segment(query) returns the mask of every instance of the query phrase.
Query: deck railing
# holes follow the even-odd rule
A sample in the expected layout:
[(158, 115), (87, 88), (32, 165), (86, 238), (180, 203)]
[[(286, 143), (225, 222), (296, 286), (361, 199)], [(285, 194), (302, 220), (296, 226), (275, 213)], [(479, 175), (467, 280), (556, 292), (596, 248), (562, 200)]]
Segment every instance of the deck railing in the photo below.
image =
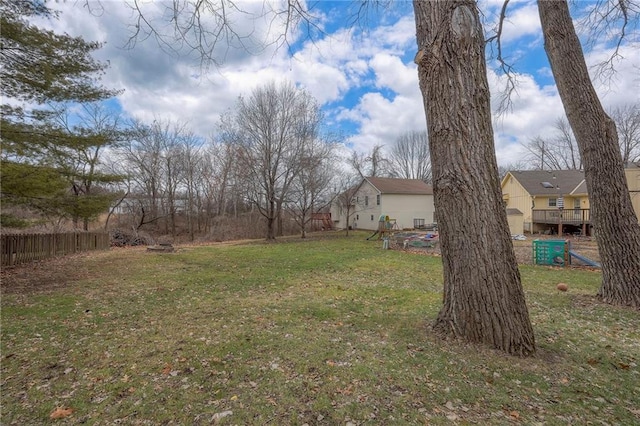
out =
[(564, 224), (590, 224), (590, 209), (548, 209), (546, 210), (532, 210), (532, 222), (537, 223), (558, 224), (561, 222)]

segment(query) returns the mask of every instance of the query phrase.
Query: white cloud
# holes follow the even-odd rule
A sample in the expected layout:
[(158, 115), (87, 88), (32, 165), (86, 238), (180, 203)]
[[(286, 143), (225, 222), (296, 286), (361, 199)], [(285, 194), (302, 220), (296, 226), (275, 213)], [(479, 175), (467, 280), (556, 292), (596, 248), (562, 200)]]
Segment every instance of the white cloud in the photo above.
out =
[(494, 114), (494, 134), (497, 160), (499, 164), (517, 163), (524, 160), (524, 146), (529, 140), (538, 136), (547, 137), (554, 132), (554, 122), (565, 113), (555, 87), (541, 87), (535, 80), (532, 75), (524, 74), (515, 75), (518, 81), (516, 92), (511, 95), (511, 104), (509, 110), (505, 112), (498, 111), (503, 90), (504, 90), (506, 77), (498, 75), (490, 70), (488, 74), (491, 89)]
[[(391, 100), (387, 99), (378, 93), (369, 93), (363, 96), (355, 111), (352, 111), (359, 120), (361, 128), (359, 134), (350, 138), (349, 142), (356, 151), (366, 151), (377, 145), (389, 146), (402, 134), (408, 131), (426, 129), (425, 113), (420, 99), (398, 96)], [(419, 90), (417, 96), (421, 96)]]
[(508, 43), (526, 36), (538, 36), (541, 32), (541, 25), (537, 5), (535, 2), (528, 2), (519, 6), (517, 2), (510, 5), (507, 10), (507, 14), (503, 23), (502, 34), (501, 38), (504, 43)]
[(380, 43), (389, 49), (395, 49), (395, 53), (403, 53), (406, 48), (416, 50), (416, 38), (415, 21), (413, 16), (405, 16), (400, 18), (397, 22), (389, 26), (383, 26), (376, 28), (371, 35), (370, 40), (377, 44)]
[(418, 78), (416, 65), (412, 64), (407, 67), (398, 56), (393, 56), (386, 53), (381, 53), (374, 56), (370, 63), (371, 67), (375, 73), (376, 77), (376, 86), (380, 88), (388, 88), (399, 94), (409, 95), (418, 91)]
[[(108, 43), (95, 55), (112, 64), (104, 78), (105, 86), (125, 90), (118, 98), (125, 113), (150, 121), (156, 118), (167, 118), (188, 123), (196, 133), (206, 137), (214, 130), (218, 117), (234, 105), (239, 95), (246, 95), (255, 87), (270, 81), (290, 80), (307, 89), (322, 104), (334, 108), (327, 113), (335, 127), (349, 120), (359, 126), (358, 132), (347, 140), (356, 150), (367, 151), (377, 144), (389, 145), (405, 131), (426, 129), (425, 116), (415, 64), (402, 62), (415, 53), (415, 22), (411, 14), (364, 32), (353, 29), (339, 29), (312, 42), (293, 39), (296, 51), (292, 58), (286, 48), (277, 49), (273, 45), (256, 54), (222, 45), (215, 52), (225, 58), (224, 65), (205, 74), (200, 68), (195, 53), (167, 54), (153, 38), (139, 43), (131, 50), (123, 49), (136, 16), (122, 2), (109, 2), (100, 16), (92, 16), (86, 9), (70, 3), (54, 3), (65, 10), (60, 20), (48, 23), (57, 30)], [(535, 78), (549, 80), (549, 67), (536, 70), (521, 70), (518, 92), (513, 98), (513, 109), (494, 123), (498, 162), (504, 164), (522, 160), (523, 145), (532, 137), (549, 134), (553, 129), (553, 121), (564, 113), (555, 87), (542, 86)], [(534, 1), (511, 2), (503, 36), (512, 59), (531, 54), (530, 46), (521, 43), (539, 43), (540, 25)], [(605, 106), (614, 106), (638, 101), (640, 90), (640, 50), (625, 46), (622, 51), (626, 60), (616, 65), (619, 74), (608, 86), (597, 82), (597, 89)], [(282, 31), (284, 23), (281, 19), (242, 19), (239, 13), (235, 22), (241, 34), (255, 34), (256, 41), (245, 40), (250, 51), (258, 52), (257, 40), (271, 40)], [(485, 0), (481, 6), (490, 19), (494, 19), (504, 0)], [(588, 63), (593, 64), (611, 54), (610, 50), (597, 47), (587, 57)], [(489, 74), (493, 105), (499, 95), (500, 79), (491, 70)], [(161, 2), (145, 2), (144, 6), (153, 17), (164, 11)], [(250, 12), (263, 8), (263, 2), (240, 2), (243, 9)], [(320, 12), (320, 27), (328, 28), (329, 18)], [(361, 99), (349, 99), (352, 107), (343, 104), (345, 98), (361, 92)], [(337, 5), (329, 16), (334, 18), (342, 9)], [(304, 37), (303, 30), (298, 30), (293, 37)], [(172, 31), (165, 23), (162, 31)]]

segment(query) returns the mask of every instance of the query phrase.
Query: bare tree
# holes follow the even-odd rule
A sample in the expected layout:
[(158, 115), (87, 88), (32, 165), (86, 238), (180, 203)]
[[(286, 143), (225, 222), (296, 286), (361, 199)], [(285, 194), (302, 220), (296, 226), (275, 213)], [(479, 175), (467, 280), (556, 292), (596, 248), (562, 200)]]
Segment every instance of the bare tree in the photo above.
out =
[(375, 145), (368, 156), (367, 159), (370, 165), (368, 176), (373, 177), (381, 177), (389, 175), (389, 164), (388, 159), (384, 156), (383, 145)]
[[(207, 144), (199, 147), (199, 159), (197, 173), (199, 181), (196, 185), (197, 195), (197, 224), (198, 232), (215, 233), (217, 238), (222, 238), (229, 232), (234, 232), (229, 229), (217, 228), (218, 224), (231, 223), (238, 219), (240, 214), (246, 212), (248, 204), (244, 198), (245, 190), (244, 176), (237, 161), (239, 149), (234, 140), (230, 139), (231, 134), (222, 131), (213, 137), (211, 137)], [(215, 225), (217, 229), (211, 229)], [(224, 124), (221, 129), (226, 128)]]
[(576, 140), (574, 136), (568, 121), (564, 118), (559, 118), (554, 122), (555, 136), (546, 139), (539, 136), (532, 139), (525, 146), (528, 152), (526, 159), (536, 166), (534, 167), (541, 170), (582, 170), (583, 164)]
[(622, 160), (625, 165), (632, 163), (640, 162), (640, 104), (629, 104), (615, 108), (611, 112), (611, 117), (615, 122), (622, 156)]
[(122, 180), (115, 185), (115, 189), (117, 197), (111, 205), (107, 214), (104, 225), (104, 229), (105, 231), (109, 230), (110, 220), (115, 216), (117, 212), (122, 211), (131, 193), (132, 184), (132, 180), (130, 172), (126, 170), (125, 164), (121, 161), (121, 156), (119, 152), (115, 151), (108, 156), (105, 162), (105, 169), (113, 174), (122, 176)]
[[(603, 271), (603, 280), (598, 294), (607, 303), (640, 307), (640, 225), (634, 212), (624, 172), (624, 166), (615, 124), (602, 107), (591, 81), (580, 42), (575, 30), (567, 2), (563, 0), (553, 1), (539, 1), (538, 5), (547, 54), (563, 105), (579, 146), (585, 169), (585, 176), (589, 192), (592, 218), (596, 233)], [(627, 1), (622, 0), (617, 3), (624, 18), (622, 29), (626, 27), (631, 11)], [(637, 20), (638, 14), (636, 9), (635, 14)]]
[(389, 160), (385, 157), (383, 147), (382, 145), (376, 145), (368, 152), (359, 152), (353, 151), (349, 160), (349, 165), (362, 177), (381, 177), (390, 175), (389, 166)]
[(131, 215), (135, 217), (136, 224), (134, 226), (136, 230), (140, 229), (143, 225), (156, 222), (163, 216), (159, 206), (162, 195), (161, 147), (159, 141), (152, 137), (148, 126), (138, 120), (134, 120), (131, 124), (132, 137), (122, 151), (122, 162), (130, 172), (129, 175), (132, 182), (132, 201), (128, 203)]
[(312, 214), (328, 206), (331, 202), (331, 184), (336, 172), (334, 167), (335, 157), (333, 153), (335, 145), (325, 140), (320, 139), (311, 141), (304, 148), (300, 161), (300, 169), (292, 185), (291, 191), (285, 204), (285, 208), (291, 215), (300, 229), (301, 238), (305, 238), (307, 225), (312, 219)]
[(305, 91), (298, 89), (290, 83), (279, 84), (271, 83), (254, 90), (248, 98), (240, 98), (231, 128), (227, 128), (228, 133), (236, 136), (233, 138), (238, 149), (238, 163), (246, 181), (246, 195), (267, 221), (266, 239), (271, 240), (275, 239), (277, 222), (292, 185), (300, 171), (305, 148), (316, 136), (321, 122), (321, 115), (315, 100)]
[(489, 94), (485, 60), (485, 41), (476, 2), (472, 0), (414, 1), (418, 50), (415, 61), (418, 65), (419, 80), (426, 114), (433, 171), (435, 205), (440, 234), (444, 273), (444, 303), (433, 328), (444, 335), (459, 337), (469, 341), (487, 344), (511, 354), (526, 356), (535, 353), (535, 341), (508, 227), (506, 212), (503, 206), (495, 154)]
[[(577, 142), (570, 125), (566, 118), (562, 117), (557, 119), (554, 125), (557, 134), (547, 139), (538, 136), (530, 140), (525, 146), (528, 152), (526, 159), (538, 169), (543, 170), (583, 170), (582, 159)], [(615, 121), (617, 130), (620, 149), (624, 165), (640, 161), (640, 108), (638, 104), (616, 107), (611, 113), (611, 118)]]
[(155, 120), (150, 129), (150, 136), (158, 145), (160, 149), (160, 162), (163, 191), (160, 200), (167, 219), (164, 222), (165, 233), (170, 233), (174, 238), (176, 235), (176, 217), (178, 209), (183, 207), (178, 205), (179, 190), (184, 180), (184, 170), (182, 166), (182, 155), (184, 146), (186, 141), (193, 138), (193, 135), (188, 128), (186, 123), (174, 122), (170, 120)]
[(210, 199), (215, 216), (223, 216), (232, 213), (233, 218), (238, 216), (240, 204), (247, 200), (246, 190), (248, 186), (249, 174), (238, 160), (242, 154), (242, 145), (240, 140), (241, 132), (237, 125), (236, 116), (230, 111), (221, 116), (217, 131), (211, 138), (207, 152), (209, 172), (207, 179), (207, 191), (210, 195)]
[(356, 195), (361, 183), (363, 179), (358, 172), (343, 171), (339, 173), (334, 181), (335, 188), (332, 203), (335, 207), (338, 214), (345, 217), (345, 234), (348, 238), (350, 229), (352, 226), (352, 218), (358, 209), (358, 203), (356, 199)]
[(123, 149), (122, 156), (123, 160), (128, 166), (133, 183), (132, 190), (132, 199), (130, 205), (134, 214), (138, 217), (136, 230), (147, 224), (164, 224), (164, 232), (176, 235), (176, 215), (178, 208), (177, 198), (184, 182), (182, 156), (184, 144), (194, 137), (185, 123), (179, 123), (168, 120), (155, 120), (150, 126), (138, 121), (133, 121), (132, 126), (133, 137)]
[(363, 152), (353, 151), (350, 156), (348, 160), (349, 165), (354, 169), (361, 178), (363, 178), (368, 175), (367, 164), (367, 154)]
[(430, 184), (432, 178), (431, 169), (431, 162), (427, 132), (425, 131), (412, 131), (403, 134), (396, 139), (390, 150), (389, 159), (390, 168), (392, 176), (407, 179), (420, 179)]
[(187, 229), (191, 242), (195, 239), (196, 226), (200, 223), (199, 216), (202, 210), (202, 201), (201, 192), (203, 177), (203, 169), (202, 164), (204, 160), (202, 153), (202, 144), (200, 140), (189, 132), (183, 139), (180, 152), (180, 162), (179, 167), (182, 171), (185, 200), (184, 210), (187, 221)]

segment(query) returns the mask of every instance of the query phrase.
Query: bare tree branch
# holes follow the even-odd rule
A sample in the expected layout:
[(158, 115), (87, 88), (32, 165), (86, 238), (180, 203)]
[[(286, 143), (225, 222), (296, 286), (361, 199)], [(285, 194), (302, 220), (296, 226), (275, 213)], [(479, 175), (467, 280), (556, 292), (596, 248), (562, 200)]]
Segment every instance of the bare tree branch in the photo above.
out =
[(507, 9), (510, 0), (505, 0), (502, 5), (495, 33), (495, 35), (487, 39), (486, 43), (490, 44), (495, 42), (497, 52), (496, 59), (498, 62), (501, 70), (506, 78), (505, 87), (500, 96), (500, 102), (497, 113), (502, 114), (512, 110), (512, 95), (517, 92), (517, 86), (518, 82), (515, 74), (515, 70), (513, 66), (505, 61), (502, 48), (502, 36), (504, 23), (506, 19)]
[[(596, 75), (604, 81), (610, 80), (616, 73), (615, 65), (625, 57), (620, 52), (624, 41), (632, 45), (640, 44), (640, 34), (638, 30), (640, 26), (640, 2), (636, 0), (599, 0), (594, 3), (588, 2), (586, 12), (577, 22), (577, 29), (587, 36), (584, 42), (591, 49), (597, 44), (608, 44), (613, 43), (613, 52), (605, 59), (593, 66), (596, 71)], [(582, 5), (578, 1), (575, 5)]]
[[(137, 18), (126, 47), (133, 48), (139, 43), (151, 38), (166, 52), (176, 55), (186, 50), (187, 54), (194, 53), (200, 58), (200, 66), (206, 69), (212, 65), (217, 68), (222, 67), (232, 49), (239, 49), (251, 55), (258, 55), (272, 47), (276, 50), (285, 47), (290, 51), (297, 30), (303, 26), (306, 31), (306, 37), (312, 40), (324, 32), (318, 23), (321, 19), (312, 12), (313, 4), (309, 7), (299, 0), (289, 0), (282, 6), (278, 7), (266, 1), (258, 11), (250, 11), (250, 4), (245, 6), (233, 0), (174, 0), (162, 9), (157, 17), (148, 8), (159, 5), (141, 0), (132, 0), (130, 6)], [(252, 24), (243, 29), (239, 22)], [(267, 25), (260, 31), (263, 21)]]

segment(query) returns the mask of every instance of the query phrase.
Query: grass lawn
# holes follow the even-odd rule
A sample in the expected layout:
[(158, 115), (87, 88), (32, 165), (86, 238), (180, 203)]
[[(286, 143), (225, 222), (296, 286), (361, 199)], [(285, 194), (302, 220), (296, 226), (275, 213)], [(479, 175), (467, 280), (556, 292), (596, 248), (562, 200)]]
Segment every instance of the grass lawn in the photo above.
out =
[[(1, 421), (2, 425), (83, 424), (169, 425), (250, 424), (266, 425), (457, 424), (640, 424), (640, 312), (601, 304), (594, 297), (601, 278), (600, 271), (520, 266), (539, 351), (531, 360), (510, 357), (490, 349), (443, 341), (428, 328), (440, 309), (442, 294), (441, 258), (382, 249), (379, 241), (365, 241), (366, 234), (356, 233), (349, 237), (331, 236), (280, 242), (184, 247), (171, 254), (148, 253), (141, 249), (119, 249), (53, 261), (3, 273), (1, 310)], [(557, 282), (569, 283), (569, 291), (563, 294), (555, 289)]]

